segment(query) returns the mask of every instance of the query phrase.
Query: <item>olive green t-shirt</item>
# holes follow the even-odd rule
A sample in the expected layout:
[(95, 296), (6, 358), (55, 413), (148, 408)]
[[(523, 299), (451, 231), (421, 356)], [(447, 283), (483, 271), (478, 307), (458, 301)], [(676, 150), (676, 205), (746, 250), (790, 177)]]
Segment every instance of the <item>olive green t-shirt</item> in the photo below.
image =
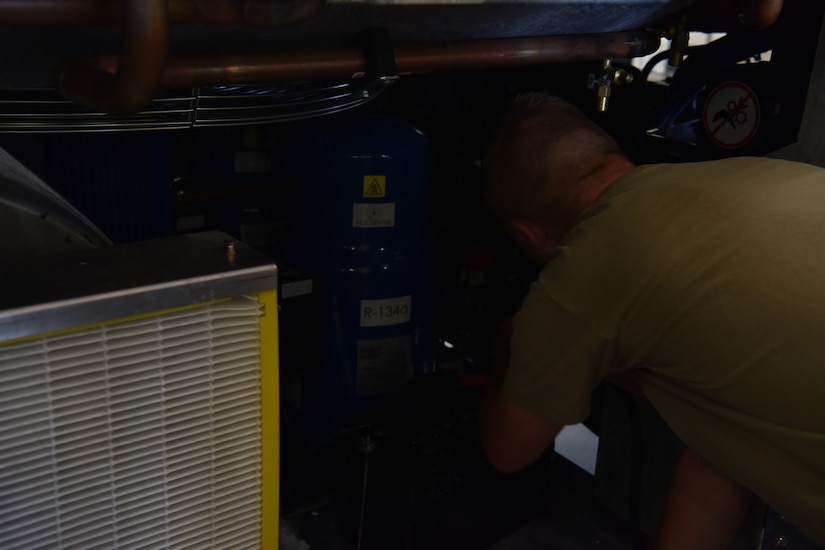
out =
[(588, 417), (592, 389), (607, 374), (630, 370), (663, 418), (686, 444), (732, 478), (743, 483), (818, 544), (825, 544), (825, 170), (803, 164), (759, 158), (739, 158), (710, 162), (640, 166), (613, 184), (581, 217), (530, 290), (514, 320), (511, 363), (505, 381), (505, 391), (512, 400), (548, 420), (570, 425)]

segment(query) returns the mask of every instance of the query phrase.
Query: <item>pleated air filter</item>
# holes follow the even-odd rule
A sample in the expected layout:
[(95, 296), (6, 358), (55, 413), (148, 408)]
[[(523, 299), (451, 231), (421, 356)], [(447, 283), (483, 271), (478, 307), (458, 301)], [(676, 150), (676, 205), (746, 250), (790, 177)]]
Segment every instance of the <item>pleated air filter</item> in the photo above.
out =
[(277, 548), (278, 514), (278, 408), (276, 267), (270, 261), (217, 232), (69, 253), (16, 266), (15, 273), (4, 273), (0, 328), (0, 549), (207, 549)]

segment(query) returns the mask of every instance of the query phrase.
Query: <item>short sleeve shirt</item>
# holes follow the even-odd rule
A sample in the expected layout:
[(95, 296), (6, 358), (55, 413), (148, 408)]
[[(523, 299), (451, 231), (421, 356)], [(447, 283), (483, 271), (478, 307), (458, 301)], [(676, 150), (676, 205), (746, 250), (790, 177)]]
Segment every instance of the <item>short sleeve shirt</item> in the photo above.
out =
[(759, 158), (738, 158), (709, 162), (641, 166), (611, 185), (595, 204), (585, 211), (530, 289), (514, 321), (511, 362), (503, 388), (510, 398), (543, 418), (568, 425), (588, 417), (592, 390), (607, 374), (630, 371), (665, 420), (687, 445), (773, 506), (813, 540), (825, 545), (825, 170), (799, 163)]

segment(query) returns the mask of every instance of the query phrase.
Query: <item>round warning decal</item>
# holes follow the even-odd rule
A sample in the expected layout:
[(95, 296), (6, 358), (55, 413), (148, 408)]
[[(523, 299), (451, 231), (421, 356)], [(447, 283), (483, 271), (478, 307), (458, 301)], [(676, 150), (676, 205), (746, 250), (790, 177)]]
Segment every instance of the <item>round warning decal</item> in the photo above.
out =
[(731, 149), (740, 148), (749, 142), (756, 134), (759, 128), (760, 112), (759, 100), (751, 88), (741, 82), (729, 81), (720, 84), (713, 89), (708, 96), (704, 106), (703, 119), (705, 131), (712, 142), (720, 147)]

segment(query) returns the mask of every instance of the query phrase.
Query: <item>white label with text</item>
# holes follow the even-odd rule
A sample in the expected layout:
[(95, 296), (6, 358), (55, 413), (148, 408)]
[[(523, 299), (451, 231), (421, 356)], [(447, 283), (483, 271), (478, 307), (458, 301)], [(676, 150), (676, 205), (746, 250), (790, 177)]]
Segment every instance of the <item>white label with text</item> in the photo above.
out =
[(395, 224), (395, 202), (389, 203), (353, 203), (353, 211), (352, 226), (360, 228), (380, 228), (393, 227)]
[(410, 322), (411, 302), (411, 295), (394, 298), (377, 300), (361, 300), (360, 327), (371, 327), (395, 325)]

